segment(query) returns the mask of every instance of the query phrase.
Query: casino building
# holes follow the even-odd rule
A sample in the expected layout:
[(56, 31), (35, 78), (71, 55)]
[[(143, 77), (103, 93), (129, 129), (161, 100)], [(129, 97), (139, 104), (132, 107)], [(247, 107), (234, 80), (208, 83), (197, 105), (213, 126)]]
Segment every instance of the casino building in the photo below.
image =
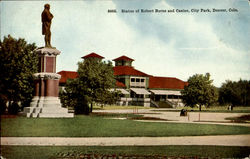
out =
[[(139, 105), (147, 107), (170, 107), (183, 106), (181, 94), (181, 90), (183, 90), (187, 83), (179, 79), (171, 77), (160, 77), (149, 75), (134, 68), (132, 64), (135, 60), (125, 56), (121, 56), (114, 59), (115, 65), (113, 69), (116, 80), (116, 87), (111, 90), (112, 91), (116, 90), (121, 92), (119, 101), (117, 101), (117, 105)], [(77, 72), (69, 71), (61, 71), (57, 73), (61, 75), (60, 83), (59, 83), (62, 88), (65, 84), (68, 79), (73, 79), (78, 77)], [(96, 58), (102, 61), (103, 57), (95, 53), (92, 53), (82, 57), (84, 60), (90, 58)]]

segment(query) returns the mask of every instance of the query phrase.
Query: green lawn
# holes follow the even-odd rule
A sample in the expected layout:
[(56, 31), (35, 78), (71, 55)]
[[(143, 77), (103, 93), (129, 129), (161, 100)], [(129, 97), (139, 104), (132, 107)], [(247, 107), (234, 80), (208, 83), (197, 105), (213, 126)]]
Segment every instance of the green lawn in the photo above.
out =
[[(228, 106), (212, 106), (207, 108), (203, 107), (202, 108), (201, 112), (206, 112), (223, 113), (250, 113), (250, 107), (234, 107), (232, 111), (228, 110), (227, 107)], [(190, 108), (192, 107), (178, 107), (175, 109), (170, 110), (158, 109), (159, 110), (155, 109), (154, 111), (164, 111), (168, 112), (168, 111), (172, 112), (170, 111), (178, 112), (182, 109), (186, 109), (190, 112), (191, 111), (196, 112), (200, 112), (198, 107)]]
[(134, 108), (141, 109), (152, 109), (152, 107), (137, 106), (122, 106), (112, 105), (108, 106), (110, 105), (106, 106), (102, 106), (104, 107), (95, 105), (94, 104), (93, 109), (100, 110), (110, 110), (125, 109), (136, 109)]
[(84, 155), (88, 154), (92, 157), (96, 155), (103, 157), (108, 155), (111, 156), (131, 156), (128, 158), (132, 158), (132, 156), (144, 156), (145, 159), (146, 156), (151, 159), (158, 156), (166, 156), (174, 158), (176, 157), (195, 158), (197, 157), (202, 158), (209, 158), (207, 157), (214, 158), (240, 158), (249, 157), (250, 147), (244, 147), (222, 146), (107, 146), (103, 147), (97, 146), (77, 146), (79, 147), (71, 146), (1, 146), (1, 155), (8, 159), (38, 159), (36, 158), (43, 159), (68, 159), (83, 158)]
[[(155, 111), (171, 111), (178, 112), (182, 109), (187, 109), (189, 111), (199, 112), (199, 108), (197, 107), (192, 108), (190, 107), (177, 107), (176, 109), (168, 110), (164, 110), (156, 108), (151, 107), (135, 106), (120, 106), (113, 105), (109, 106), (102, 106), (104, 107), (98, 106), (94, 106), (93, 109), (100, 110), (111, 110), (128, 109), (135, 109), (133, 108), (142, 109), (155, 109)], [(228, 110), (228, 106), (213, 106), (206, 108), (207, 107), (202, 107), (202, 111), (200, 112), (210, 112), (227, 113), (250, 113), (250, 106), (240, 106), (234, 107), (232, 111)]]
[(86, 116), (80, 115), (73, 118), (63, 119), (28, 118), (23, 117), (9, 118), (1, 118), (1, 136), (24, 137), (126, 137), (134, 137), (147, 136), (151, 137), (162, 136), (186, 136), (209, 135), (217, 135), (250, 134), (250, 127), (236, 126), (213, 125), (197, 124), (165, 123), (141, 122), (130, 120), (123, 120), (111, 119), (101, 116), (92, 115), (90, 116)]

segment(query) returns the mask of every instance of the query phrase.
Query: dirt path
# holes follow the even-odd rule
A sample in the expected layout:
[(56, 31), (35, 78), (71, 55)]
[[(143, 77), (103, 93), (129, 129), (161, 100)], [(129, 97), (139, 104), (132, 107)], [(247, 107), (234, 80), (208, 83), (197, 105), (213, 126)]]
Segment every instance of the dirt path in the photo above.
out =
[(153, 145), (151, 146), (162, 145), (206, 145), (229, 146), (250, 146), (250, 135), (225, 135), (221, 136), (197, 136), (175, 137), (99, 137), (81, 138), (77, 138), (69, 137), (71, 138), (57, 137), (1, 137), (1, 145), (27, 145), (50, 146), (142, 146), (146, 146)]
[[(164, 119), (169, 121), (162, 121), (158, 120), (152, 121), (143, 121), (146, 122), (166, 122), (183, 123), (187, 123), (206, 124), (213, 124), (228, 125), (241, 126), (245, 126), (250, 127), (250, 123), (233, 123), (229, 121), (231, 120), (226, 120), (226, 118), (238, 117), (243, 115), (247, 115), (250, 113), (226, 113), (206, 112), (200, 112), (202, 113), (196, 112), (190, 112), (189, 111), (188, 116), (182, 117), (180, 116), (180, 112), (171, 112), (159, 111), (162, 110), (166, 110), (164, 109), (138, 109), (137, 114), (141, 114), (145, 117), (150, 117)], [(94, 110), (94, 112), (98, 112), (115, 113), (120, 113), (125, 114), (130, 113), (134, 113), (134, 109), (126, 109), (122, 110)]]

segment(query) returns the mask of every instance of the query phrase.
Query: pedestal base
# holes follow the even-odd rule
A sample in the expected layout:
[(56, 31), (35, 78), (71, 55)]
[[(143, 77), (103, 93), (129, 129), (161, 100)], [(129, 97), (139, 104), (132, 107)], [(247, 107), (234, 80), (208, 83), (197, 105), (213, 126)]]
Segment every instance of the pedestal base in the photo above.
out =
[(38, 68), (39, 72), (34, 74), (34, 81), (35, 87), (34, 96), (31, 103), (29, 107), (24, 108), (24, 112), (23, 113), (26, 117), (30, 117), (57, 118), (63, 118), (74, 117), (73, 113), (68, 113), (68, 109), (64, 108), (61, 107), (61, 103), (59, 97), (58, 99), (59, 91), (59, 81), (62, 75), (56, 74), (56, 56), (60, 54), (60, 51), (54, 48), (42, 47), (35, 50), (34, 50), (37, 54), (39, 59), (38, 60)]
[(24, 108), (24, 113), (26, 117), (31, 117), (38, 118), (36, 117), (45, 118), (70, 118), (74, 117), (74, 114), (72, 113), (68, 113), (68, 109), (66, 108), (62, 108), (61, 106), (60, 99), (57, 97), (40, 97), (35, 96), (32, 100), (30, 107), (28, 107)]

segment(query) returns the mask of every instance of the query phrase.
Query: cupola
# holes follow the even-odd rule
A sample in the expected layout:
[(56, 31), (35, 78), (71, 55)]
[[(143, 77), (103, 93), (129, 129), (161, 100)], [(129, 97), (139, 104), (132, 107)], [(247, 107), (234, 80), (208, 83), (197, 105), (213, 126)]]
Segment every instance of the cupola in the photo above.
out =
[(88, 59), (93, 59), (102, 60), (104, 57), (101, 56), (93, 52), (94, 53), (91, 53), (85, 56), (81, 57), (81, 58), (85, 60)]
[(132, 66), (132, 62), (135, 60), (128, 57), (123, 55), (124, 56), (121, 56), (115, 59), (112, 60), (115, 61), (115, 66)]

